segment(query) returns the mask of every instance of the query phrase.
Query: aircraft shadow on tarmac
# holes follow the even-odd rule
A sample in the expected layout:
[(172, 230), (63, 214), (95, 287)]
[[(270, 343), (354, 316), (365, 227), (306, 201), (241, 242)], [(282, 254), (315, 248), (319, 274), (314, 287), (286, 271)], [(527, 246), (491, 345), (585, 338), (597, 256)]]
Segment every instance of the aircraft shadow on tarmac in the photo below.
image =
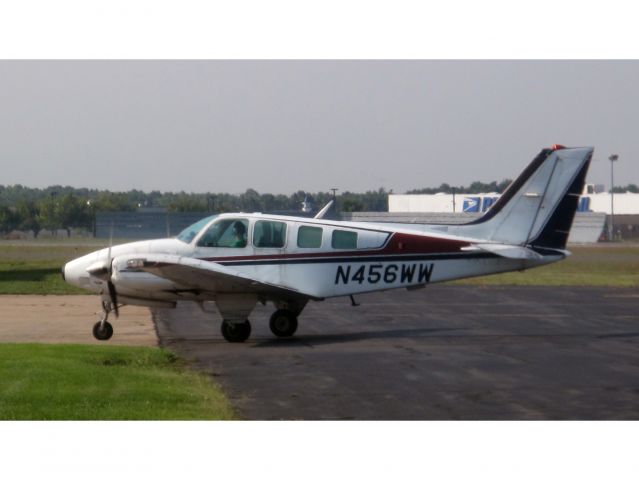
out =
[(639, 337), (639, 332), (627, 332), (623, 333), (619, 333), (607, 334), (597, 336), (597, 338), (603, 339), (612, 338), (630, 338)]
[(365, 340), (386, 339), (404, 339), (437, 336), (432, 334), (448, 332), (468, 330), (464, 328), (420, 328), (418, 329), (406, 329), (384, 330), (328, 334), (311, 334), (299, 335), (290, 338), (256, 339), (256, 344), (251, 346), (258, 348), (287, 348), (292, 346), (309, 347), (307, 346), (349, 343)]
[[(299, 347), (306, 348), (314, 346), (351, 343), (369, 340), (432, 338), (444, 339), (449, 335), (437, 335), (443, 333), (448, 333), (469, 330), (465, 328), (419, 328), (417, 329), (405, 329), (383, 330), (325, 334), (303, 334), (288, 338), (268, 338), (256, 336), (245, 345), (251, 348), (284, 348)], [(161, 344), (165, 346), (173, 345), (177, 343), (190, 344), (200, 344), (217, 343), (223, 339), (211, 336), (191, 336), (173, 335), (167, 332), (163, 334), (160, 328), (159, 335)]]

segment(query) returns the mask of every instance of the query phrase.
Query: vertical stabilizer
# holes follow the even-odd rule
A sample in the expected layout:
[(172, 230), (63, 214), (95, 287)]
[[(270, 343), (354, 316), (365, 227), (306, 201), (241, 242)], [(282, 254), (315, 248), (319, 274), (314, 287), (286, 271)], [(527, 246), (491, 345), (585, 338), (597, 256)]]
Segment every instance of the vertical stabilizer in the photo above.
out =
[(551, 149), (544, 149), (509, 187), (494, 206), (481, 218), (471, 223), (450, 228), (451, 232), (492, 242), (564, 249), (584, 184), (593, 151), (592, 147), (569, 148), (555, 147)]

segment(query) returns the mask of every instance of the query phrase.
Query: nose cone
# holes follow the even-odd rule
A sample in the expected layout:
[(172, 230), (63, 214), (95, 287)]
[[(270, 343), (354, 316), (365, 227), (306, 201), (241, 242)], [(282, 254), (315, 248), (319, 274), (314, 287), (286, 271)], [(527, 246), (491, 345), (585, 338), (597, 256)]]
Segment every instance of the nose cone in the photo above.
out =
[(86, 269), (90, 261), (90, 259), (86, 257), (81, 257), (65, 264), (62, 270), (62, 276), (65, 282), (78, 287), (85, 288), (89, 288), (89, 275)]
[(76, 266), (79, 258), (67, 263), (62, 267), (62, 272), (61, 272), (63, 280), (67, 283), (78, 286), (77, 285), (79, 282), (79, 272)]

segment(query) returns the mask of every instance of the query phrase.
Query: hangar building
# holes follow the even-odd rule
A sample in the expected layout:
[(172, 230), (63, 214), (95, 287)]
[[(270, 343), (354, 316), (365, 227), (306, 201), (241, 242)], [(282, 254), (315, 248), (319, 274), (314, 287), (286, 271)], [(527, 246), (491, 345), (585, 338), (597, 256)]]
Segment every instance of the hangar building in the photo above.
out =
[[(500, 197), (499, 193), (492, 193), (468, 194), (463, 193), (457, 194), (440, 193), (434, 194), (388, 194), (388, 210), (390, 215), (398, 214), (411, 216), (418, 214), (419, 222), (442, 221), (461, 222), (485, 213)], [(586, 184), (580, 198), (578, 209), (569, 240), (572, 243), (592, 243), (602, 239), (607, 235), (611, 214), (611, 194), (605, 191), (602, 185)], [(615, 238), (621, 239), (639, 238), (639, 194), (635, 193), (614, 193), (614, 222)], [(439, 214), (436, 221), (432, 218), (432, 214)]]

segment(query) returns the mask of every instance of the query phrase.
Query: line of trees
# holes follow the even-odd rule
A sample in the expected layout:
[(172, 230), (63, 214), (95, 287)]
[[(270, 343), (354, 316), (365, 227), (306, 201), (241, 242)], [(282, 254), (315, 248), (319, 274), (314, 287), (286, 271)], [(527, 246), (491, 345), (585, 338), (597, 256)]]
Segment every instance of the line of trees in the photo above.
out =
[(512, 181), (508, 179), (504, 179), (499, 183), (495, 181), (489, 183), (485, 183), (477, 181), (471, 183), (468, 187), (462, 186), (452, 186), (447, 183), (442, 183), (439, 187), (416, 189), (408, 191), (407, 194), (433, 194), (441, 192), (450, 194), (453, 193), (464, 193), (468, 194), (483, 193), (489, 193), (493, 192), (502, 193)]
[(72, 228), (91, 226), (93, 218), (92, 213), (78, 196), (71, 194), (67, 194), (54, 200), (20, 200), (14, 206), (0, 205), (0, 232), (6, 233), (15, 230), (32, 231), (36, 237), (43, 230), (57, 231), (59, 229), (66, 229), (69, 236)]
[[(25, 187), (21, 185), (5, 186), (0, 185), (0, 233), (6, 233), (14, 230), (31, 231), (37, 236), (43, 230), (55, 231), (65, 228), (68, 233), (75, 228), (92, 228), (96, 213), (114, 211), (133, 211), (143, 208), (164, 208), (170, 212), (207, 212), (218, 213), (238, 211), (253, 212), (293, 212), (301, 210), (302, 202), (307, 201), (316, 209), (322, 208), (333, 196), (330, 192), (312, 193), (301, 191), (288, 195), (261, 194), (251, 188), (240, 194), (219, 193), (151, 192), (135, 190), (119, 192), (58, 186), (53, 186), (43, 189)], [(346, 212), (361, 211), (386, 211), (388, 192), (383, 188), (363, 193), (343, 192), (336, 196), (338, 211)], [(409, 194), (460, 193), (501, 192), (509, 185), (510, 180), (488, 183), (474, 182), (467, 186), (454, 187), (445, 183), (436, 188), (425, 188), (408, 191)], [(639, 194), (639, 188), (632, 183), (625, 187), (615, 187), (614, 192), (631, 191)]]
[[(65, 229), (69, 235), (73, 228), (91, 229), (97, 212), (135, 211), (141, 208), (163, 208), (170, 212), (205, 212), (218, 213), (238, 211), (253, 212), (296, 212), (301, 210), (303, 202), (307, 202), (317, 210), (333, 198), (332, 193), (325, 192), (313, 193), (299, 191), (289, 195), (261, 194), (251, 188), (240, 194), (167, 192), (153, 191), (149, 193), (136, 190), (125, 192), (115, 192), (58, 186), (53, 186), (43, 189), (31, 188), (20, 185), (0, 186), (0, 233), (5, 234), (14, 230), (32, 231), (36, 237), (43, 230), (54, 231)], [(384, 211), (387, 207), (387, 192), (383, 189), (361, 193), (344, 192), (337, 197), (341, 211)]]
[(639, 187), (635, 184), (631, 183), (624, 187), (619, 186), (615, 187), (612, 189), (613, 193), (623, 193), (627, 192), (634, 193), (639, 193)]

